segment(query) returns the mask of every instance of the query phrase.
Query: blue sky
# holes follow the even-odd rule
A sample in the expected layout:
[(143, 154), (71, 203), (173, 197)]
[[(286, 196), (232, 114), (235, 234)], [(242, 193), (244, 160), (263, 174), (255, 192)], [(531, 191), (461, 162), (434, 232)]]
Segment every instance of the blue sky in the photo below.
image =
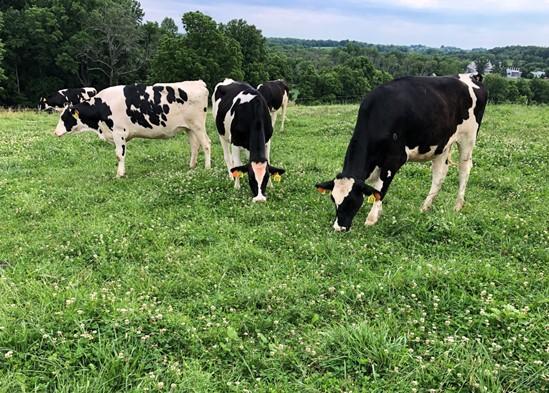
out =
[(166, 16), (173, 18), (181, 26), (181, 15), (186, 12), (199, 10), (211, 16), (218, 22), (226, 22), (232, 19), (241, 18), (258, 27), (267, 37), (286, 37), (341, 40), (348, 39), (381, 44), (421, 44), (437, 47), (444, 45), (465, 48), (505, 46), (510, 45), (532, 45), (549, 46), (549, 0), (392, 0), (344, 0), (340, 1), (312, 0), (280, 0), (276, 1), (250, 0), (245, 1), (225, 0), (214, 1), (206, 0), (141, 0), (146, 20), (160, 21)]

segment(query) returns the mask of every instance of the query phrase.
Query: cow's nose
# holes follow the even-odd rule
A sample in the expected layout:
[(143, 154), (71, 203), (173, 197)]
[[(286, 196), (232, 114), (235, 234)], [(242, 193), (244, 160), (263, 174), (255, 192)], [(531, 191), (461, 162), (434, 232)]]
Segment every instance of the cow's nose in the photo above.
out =
[(337, 232), (344, 232), (348, 230), (348, 228), (344, 227), (338, 225), (337, 220), (336, 220), (333, 225), (334, 230)]
[(252, 199), (254, 203), (255, 202), (257, 203), (260, 202), (262, 203), (267, 201), (266, 197), (262, 195), (259, 195), (257, 196)]

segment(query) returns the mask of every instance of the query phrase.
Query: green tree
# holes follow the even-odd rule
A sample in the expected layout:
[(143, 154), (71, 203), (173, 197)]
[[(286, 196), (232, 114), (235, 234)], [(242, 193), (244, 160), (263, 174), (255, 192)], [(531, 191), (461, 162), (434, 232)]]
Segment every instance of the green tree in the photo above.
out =
[(143, 12), (137, 0), (102, 0), (103, 4), (92, 12), (86, 30), (88, 40), (84, 43), (80, 56), (86, 59), (91, 65), (88, 71), (102, 73), (106, 78), (109, 86), (134, 80), (133, 76), (145, 65), (145, 55), (142, 45), (142, 35), (143, 31), (141, 27)]
[(167, 17), (162, 20), (162, 21), (160, 25), (160, 29), (162, 34), (166, 34), (174, 36), (179, 33), (178, 32), (178, 27), (175, 22), (172, 18)]
[(217, 83), (228, 77), (235, 79), (242, 79), (244, 75), (242, 69), (243, 58), (239, 43), (225, 34), (222, 27), (217, 25), (212, 18), (200, 12), (190, 12), (183, 15), (182, 19), (186, 34), (182, 36), (173, 36), (165, 35), (160, 42), (158, 51), (152, 63), (150, 78), (157, 81), (166, 81), (200, 79), (204, 80), (212, 91)]
[(532, 93), (532, 101), (539, 104), (549, 104), (549, 80), (546, 80), (538, 78), (535, 78), (530, 81), (530, 86)]
[(503, 102), (507, 100), (508, 88), (508, 83), (507, 79), (499, 75), (492, 74), (488, 74), (485, 78), (485, 85), (488, 92), (488, 96), (490, 101), (494, 103), (499, 103)]
[(224, 33), (239, 43), (242, 54), (243, 63), (242, 64), (242, 70), (244, 74), (244, 80), (254, 86), (255, 86), (269, 79), (269, 76), (266, 65), (267, 61), (266, 48), (266, 41), (260, 30), (253, 25), (249, 25), (246, 21), (240, 19), (229, 21), (223, 28)]

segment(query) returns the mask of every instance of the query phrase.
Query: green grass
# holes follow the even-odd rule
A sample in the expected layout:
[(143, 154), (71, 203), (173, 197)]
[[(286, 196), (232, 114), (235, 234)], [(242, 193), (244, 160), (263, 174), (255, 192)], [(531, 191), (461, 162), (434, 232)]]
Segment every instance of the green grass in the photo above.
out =
[(127, 178), (115, 180), (115, 149), (90, 133), (58, 139), (52, 136), (56, 116), (31, 113), (0, 113), (0, 392), (112, 392), (116, 391), (241, 392), (549, 392), (549, 233), (549, 107), (489, 106), (479, 137), (464, 210), (458, 215), (452, 209), (457, 191), (457, 168), (452, 168), (432, 211), (423, 215), (418, 209), (430, 186), (430, 164), (406, 164), (392, 184), (378, 225), (365, 228), (366, 209), (361, 210), (350, 233), (333, 233), (333, 203), (315, 191), (314, 183), (332, 178), (340, 168), (358, 108), (354, 106), (290, 107), (286, 133), (274, 134), (271, 162), (288, 170), (282, 181), (270, 190), (267, 204), (253, 205), (247, 185), (237, 192), (227, 179), (220, 146), (210, 117), (208, 127), (213, 144), (214, 169), (188, 171), (189, 146), (184, 135), (167, 141), (134, 140), (128, 145)]

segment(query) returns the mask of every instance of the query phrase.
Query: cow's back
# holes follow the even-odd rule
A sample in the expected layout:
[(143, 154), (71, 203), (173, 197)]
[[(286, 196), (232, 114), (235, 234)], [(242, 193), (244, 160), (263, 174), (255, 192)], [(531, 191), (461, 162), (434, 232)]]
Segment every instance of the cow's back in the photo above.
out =
[(409, 145), (428, 144), (432, 145), (439, 144), (441, 140), (447, 140), (458, 130), (458, 126), (471, 118), (470, 114), (474, 112), (475, 121), (470, 124), (478, 130), (486, 102), (486, 93), (482, 84), (475, 82), (468, 83), (457, 77), (405, 77), (396, 79), (373, 90), (362, 102), (359, 115), (360, 129), (368, 133), (375, 139), (401, 138)]

